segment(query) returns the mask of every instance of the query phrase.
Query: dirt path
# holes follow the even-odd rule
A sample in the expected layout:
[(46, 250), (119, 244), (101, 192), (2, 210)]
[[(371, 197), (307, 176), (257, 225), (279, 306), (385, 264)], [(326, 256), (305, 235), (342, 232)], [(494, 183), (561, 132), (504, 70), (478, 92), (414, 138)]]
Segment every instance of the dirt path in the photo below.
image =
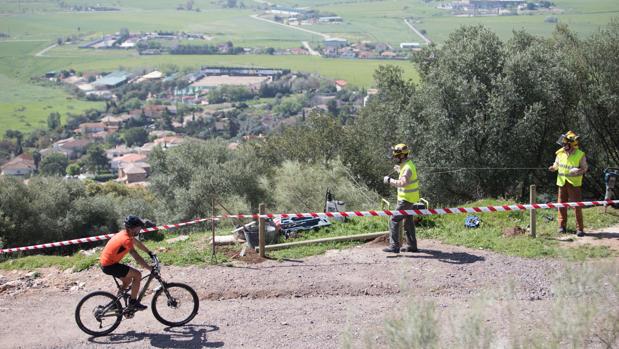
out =
[[(82, 296), (95, 289), (112, 290), (111, 280), (96, 268), (80, 273), (63, 272), (53, 269), (39, 270), (40, 276), (19, 272), (0, 272), (0, 347), (7, 348), (75, 348), (79, 347), (166, 348), (340, 348), (343, 333), (349, 333), (354, 343), (361, 344), (368, 339), (377, 347), (386, 347), (386, 340), (382, 332), (385, 319), (393, 318), (413, 299), (429, 300), (438, 305), (442, 316), (447, 316), (470, 304), (481, 295), (502, 285), (513, 284), (514, 300), (522, 303), (517, 315), (525, 318), (543, 309), (551, 294), (549, 287), (552, 279), (566, 262), (555, 260), (533, 260), (505, 256), (481, 250), (474, 250), (446, 245), (433, 241), (421, 240), (419, 253), (406, 253), (397, 257), (383, 253), (381, 243), (372, 243), (342, 251), (329, 251), (324, 255), (280, 262), (270, 260), (256, 264), (233, 263), (229, 266), (201, 267), (164, 267), (163, 274), (166, 279), (190, 284), (197, 290), (201, 301), (199, 314), (189, 326), (173, 329), (166, 328), (155, 320), (149, 310), (137, 314), (134, 319), (124, 321), (113, 335), (92, 339), (78, 330), (73, 318), (74, 307)], [(497, 320), (494, 325), (501, 331), (502, 322)], [(21, 282), (21, 286), (6, 287)]]
[(301, 31), (315, 35), (320, 36), (326, 39), (330, 38), (330, 36), (326, 34), (299, 27), (293, 26), (288, 25), (274, 21), (260, 17), (260, 16), (255, 14), (250, 16), (250, 17), (254, 19), (259, 20), (273, 24), (285, 27), (293, 30), (297, 30)]
[(428, 45), (432, 42), (431, 41), (428, 37), (423, 34), (418, 30), (406, 19), (404, 19), (405, 24), (414, 32)]
[(43, 57), (47, 51), (48, 51), (56, 47), (57, 45), (58, 44), (54, 44), (46, 48), (35, 54), (35, 57)]

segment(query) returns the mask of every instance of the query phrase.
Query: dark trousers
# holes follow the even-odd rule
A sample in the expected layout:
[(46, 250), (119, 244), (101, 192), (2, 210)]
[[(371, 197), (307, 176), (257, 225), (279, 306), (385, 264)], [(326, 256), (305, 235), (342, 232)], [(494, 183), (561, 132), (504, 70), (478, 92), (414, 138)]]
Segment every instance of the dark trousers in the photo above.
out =
[[(408, 245), (414, 248), (417, 248), (416, 232), (415, 229), (414, 216), (405, 216), (399, 215), (397, 216), (392, 216), (390, 220), (390, 246), (400, 247), (400, 225), (404, 220), (404, 228)], [(397, 205), (395, 210), (411, 210), (416, 208), (415, 203), (410, 203), (406, 201), (398, 201)]]
[[(581, 201), (582, 197), (581, 187), (575, 187), (566, 181), (563, 187), (559, 187), (558, 194), (558, 202), (574, 202)], [(584, 231), (584, 228), (582, 212), (582, 208), (575, 208), (575, 212), (576, 220), (577, 230)], [(567, 221), (567, 208), (559, 208), (559, 217), (558, 221), (560, 227), (565, 228)]]

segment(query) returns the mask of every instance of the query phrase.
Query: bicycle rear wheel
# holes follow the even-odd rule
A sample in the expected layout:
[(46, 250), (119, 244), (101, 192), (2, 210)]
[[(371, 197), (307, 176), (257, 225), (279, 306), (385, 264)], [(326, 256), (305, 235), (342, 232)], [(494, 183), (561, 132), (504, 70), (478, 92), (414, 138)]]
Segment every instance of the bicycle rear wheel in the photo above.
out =
[(153, 314), (158, 321), (164, 324), (172, 327), (184, 325), (193, 319), (197, 314), (199, 306), (199, 300), (197, 294), (190, 286), (180, 283), (166, 283), (163, 287), (156, 292), (152, 300), (152, 310)]
[(119, 325), (122, 320), (122, 306), (115, 296), (110, 293), (102, 291), (97, 291), (87, 295), (81, 299), (76, 308), (75, 313), (75, 319), (78, 326), (84, 332), (93, 336), (100, 336), (108, 334), (115, 330)]

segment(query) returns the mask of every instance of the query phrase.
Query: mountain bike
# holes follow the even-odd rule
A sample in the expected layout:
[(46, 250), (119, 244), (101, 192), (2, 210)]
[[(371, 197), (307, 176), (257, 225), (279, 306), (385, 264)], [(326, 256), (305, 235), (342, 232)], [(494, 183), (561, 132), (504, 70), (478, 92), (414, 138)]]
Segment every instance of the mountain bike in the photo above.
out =
[[(123, 289), (116, 277), (113, 278), (119, 290), (116, 295), (103, 291), (95, 291), (83, 297), (77, 305), (75, 312), (75, 319), (80, 329), (91, 336), (100, 336), (108, 334), (115, 330), (120, 324), (123, 318), (129, 319), (134, 317), (136, 311), (129, 306), (130, 294), (130, 288)], [(151, 309), (154, 316), (162, 324), (172, 327), (185, 325), (197, 315), (199, 306), (199, 300), (197, 294), (190, 286), (180, 283), (168, 283), (163, 280), (160, 274), (160, 262), (155, 254), (151, 256), (153, 263), (152, 272), (141, 279), (147, 279), (137, 299), (141, 302), (153, 278), (159, 282), (159, 286), (155, 289), (151, 304)]]

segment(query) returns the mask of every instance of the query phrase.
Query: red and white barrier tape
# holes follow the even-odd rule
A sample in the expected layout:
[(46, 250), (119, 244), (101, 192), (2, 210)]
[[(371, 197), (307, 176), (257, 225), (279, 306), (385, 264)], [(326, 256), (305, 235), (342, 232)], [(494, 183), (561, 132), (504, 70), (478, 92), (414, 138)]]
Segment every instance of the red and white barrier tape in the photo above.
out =
[[(77, 244), (100, 241), (110, 239), (114, 234), (103, 234), (105, 235), (94, 236), (58, 242), (48, 243), (14, 248), (0, 249), (0, 253), (8, 253), (22, 251), (26, 251), (57, 247), (67, 246)], [(200, 223), (211, 220), (211, 218), (204, 218), (190, 221), (173, 224), (168, 224), (155, 227), (142, 229), (141, 232), (151, 232), (159, 230), (168, 230), (174, 228), (178, 228), (189, 225)]]
[(472, 207), (466, 208), (462, 207), (456, 208), (428, 209), (400, 210), (395, 211), (387, 210), (375, 211), (377, 210), (363, 211), (335, 212), (318, 212), (304, 213), (282, 214), (258, 214), (242, 215), (244, 214), (218, 216), (218, 218), (250, 218), (254, 219), (263, 218), (290, 218), (294, 217), (298, 218), (325, 217), (355, 217), (378, 216), (394, 216), (405, 215), (420, 216), (465, 213), (495, 212), (510, 211), (517, 211), (541, 209), (560, 208), (564, 207), (569, 208), (619, 204), (619, 200), (607, 200), (603, 201), (576, 202), (562, 203), (532, 204), (505, 205), (501, 206)]
[[(445, 208), (439, 209), (425, 209), (403, 210), (392, 211), (390, 210), (381, 210), (337, 212), (320, 212), (283, 214), (248, 214), (226, 215), (214, 217), (215, 220), (221, 219), (234, 218), (244, 219), (245, 218), (257, 219), (262, 218), (290, 218), (295, 217), (299, 218), (326, 217), (359, 217), (392, 216), (408, 215), (415, 216), (440, 215), (446, 214), (469, 213), (495, 212), (512, 211), (520, 211), (540, 209), (564, 208), (571, 208), (619, 204), (619, 200), (605, 200), (603, 201), (573, 202), (565, 203), (529, 204), (506, 205), (498, 206)], [(1, 249), (0, 253), (4, 253), (34, 250), (54, 247), (58, 247), (110, 239), (115, 234), (106, 234), (97, 236), (71, 240), (14, 248)], [(185, 222), (160, 226), (153, 228), (146, 228), (141, 231), (145, 232), (150, 232), (158, 230), (166, 230), (199, 223), (212, 220), (210, 218), (203, 218)]]

